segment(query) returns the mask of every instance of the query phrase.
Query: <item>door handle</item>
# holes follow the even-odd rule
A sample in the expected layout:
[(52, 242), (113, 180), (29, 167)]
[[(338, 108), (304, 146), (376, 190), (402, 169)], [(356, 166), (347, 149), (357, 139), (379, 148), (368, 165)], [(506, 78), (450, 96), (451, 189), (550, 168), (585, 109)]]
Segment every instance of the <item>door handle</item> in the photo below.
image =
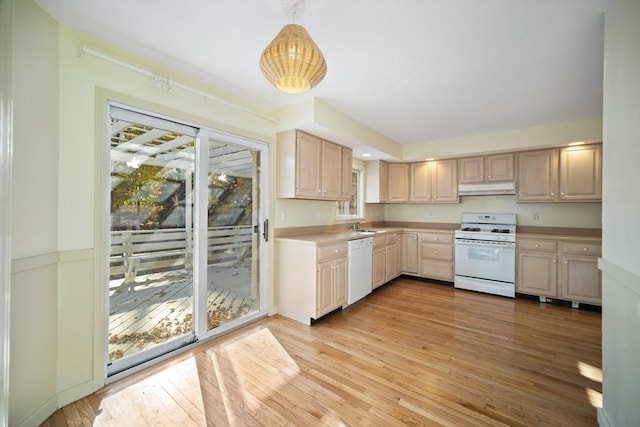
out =
[(266, 242), (268, 242), (269, 234), (269, 227), (268, 229), (269, 220), (267, 219), (265, 219), (263, 225), (263, 234), (262, 234), (265, 241)]

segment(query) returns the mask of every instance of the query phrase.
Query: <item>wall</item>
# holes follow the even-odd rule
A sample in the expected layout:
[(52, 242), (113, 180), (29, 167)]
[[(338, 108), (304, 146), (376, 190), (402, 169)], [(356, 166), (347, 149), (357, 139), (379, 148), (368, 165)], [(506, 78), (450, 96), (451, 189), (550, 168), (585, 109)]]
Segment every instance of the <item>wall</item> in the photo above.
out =
[(602, 121), (601, 117), (568, 122), (551, 124), (540, 126), (467, 136), (458, 138), (404, 146), (403, 157), (404, 161), (420, 161), (429, 157), (439, 158), (448, 157), (456, 157), (478, 153), (491, 152), (520, 151), (535, 148), (561, 145), (576, 141), (597, 142), (602, 141)]
[[(518, 225), (531, 226), (588, 228), (601, 228), (601, 203), (517, 203), (515, 195), (502, 195), (498, 196), (462, 196), (460, 204), (386, 204), (384, 208), (384, 219), (391, 221), (425, 222), (448, 223), (459, 223), (463, 212), (485, 212), (516, 213)], [(533, 211), (538, 213), (538, 220), (533, 220)]]
[(637, 163), (640, 158), (640, 2), (636, 0), (613, 0), (608, 3), (605, 19), (605, 59), (603, 121), (604, 125), (603, 242), (603, 254), (600, 262), (603, 278), (603, 407), (598, 413), (599, 425), (606, 427), (640, 426), (640, 304), (640, 264), (638, 260), (638, 242), (640, 238), (640, 229), (637, 225), (640, 208), (637, 185), (640, 180), (640, 170)]
[[(14, 6), (13, 27), (13, 88), (15, 103), (14, 125), (13, 196), (11, 203), (11, 282), (9, 426), (37, 426), (57, 408), (86, 395), (103, 385), (105, 376), (105, 297), (104, 293), (106, 230), (106, 158), (107, 100), (113, 100), (192, 122), (272, 143), (275, 132), (274, 122), (257, 115), (175, 88), (171, 94), (152, 87), (148, 77), (88, 55), (78, 55), (79, 47), (85, 45), (135, 65), (164, 75), (231, 102), (240, 103), (235, 97), (136, 57), (102, 42), (59, 25), (30, 0), (10, 0)], [(255, 106), (244, 102), (245, 109), (256, 110)]]
[(9, 395), (9, 425), (37, 425), (40, 418), (57, 408), (56, 394), (57, 336), (57, 255), (58, 137), (58, 59), (57, 24), (30, 1), (13, 1), (14, 12), (13, 51), (14, 140), (13, 145), (11, 215), (11, 291)]

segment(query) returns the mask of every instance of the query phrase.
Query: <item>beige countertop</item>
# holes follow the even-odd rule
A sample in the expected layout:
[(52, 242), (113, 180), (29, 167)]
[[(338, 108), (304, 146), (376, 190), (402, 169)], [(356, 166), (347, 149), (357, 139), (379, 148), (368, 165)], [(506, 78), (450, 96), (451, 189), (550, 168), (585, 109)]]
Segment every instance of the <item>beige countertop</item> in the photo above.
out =
[[(366, 227), (365, 225), (364, 230), (375, 230), (377, 233), (364, 233), (359, 231), (347, 230), (337, 230), (287, 236), (277, 237), (275, 241), (289, 241), (306, 242), (319, 245), (340, 243), (352, 240), (360, 239), (393, 232), (405, 232), (452, 233), (456, 230), (439, 227), (435, 228), (397, 227)], [(553, 227), (518, 227), (516, 236), (519, 238), (542, 239), (548, 239), (570, 241), (601, 241), (601, 230), (595, 229), (577, 229)]]

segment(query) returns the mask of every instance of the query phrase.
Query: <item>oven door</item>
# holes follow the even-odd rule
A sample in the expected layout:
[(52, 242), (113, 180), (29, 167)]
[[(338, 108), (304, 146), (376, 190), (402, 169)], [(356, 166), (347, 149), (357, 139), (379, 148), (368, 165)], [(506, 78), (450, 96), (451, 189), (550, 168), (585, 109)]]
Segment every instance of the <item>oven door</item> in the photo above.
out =
[(455, 244), (455, 274), (462, 276), (506, 282), (515, 283), (515, 243), (511, 242), (494, 242), (463, 239), (456, 239)]

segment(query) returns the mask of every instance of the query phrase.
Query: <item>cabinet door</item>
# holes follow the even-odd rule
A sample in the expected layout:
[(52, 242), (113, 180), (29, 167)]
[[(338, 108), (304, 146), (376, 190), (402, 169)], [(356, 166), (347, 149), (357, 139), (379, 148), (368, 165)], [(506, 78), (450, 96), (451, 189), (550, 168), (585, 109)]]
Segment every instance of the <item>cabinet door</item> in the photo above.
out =
[(341, 306), (347, 302), (347, 282), (348, 278), (347, 265), (347, 258), (341, 258), (335, 261), (334, 275), (333, 286), (333, 309)]
[(529, 252), (521, 252), (518, 256), (518, 276), (516, 286), (518, 292), (535, 295), (553, 297), (557, 296), (557, 255), (552, 254)]
[(600, 144), (590, 145), (563, 148), (560, 152), (560, 174), (559, 178), (560, 188), (560, 200), (573, 201), (600, 201), (602, 197), (601, 149)]
[(397, 243), (386, 247), (385, 260), (385, 283), (395, 278), (398, 274), (398, 266), (397, 262), (398, 258), (398, 250)]
[(457, 159), (451, 159), (449, 160), (435, 161), (431, 163), (432, 187), (432, 202), (458, 202), (457, 164)]
[(352, 151), (350, 148), (342, 147), (342, 158), (341, 189), (341, 200), (350, 200), (352, 196), (353, 192), (352, 181), (353, 157)]
[(420, 163), (414, 163), (410, 164), (410, 170), (409, 174), (410, 178), (410, 194), (409, 201), (414, 202), (427, 202), (431, 201), (431, 188), (432, 186), (430, 170), (430, 162), (422, 162)]
[(418, 265), (417, 264), (417, 249), (418, 251), (417, 237), (417, 233), (404, 233), (400, 235), (401, 248), (400, 252), (401, 266), (401, 272), (417, 274)]
[(390, 163), (388, 166), (388, 202), (408, 202), (409, 187), (408, 183), (409, 165), (404, 163)]
[(318, 138), (300, 132), (297, 137), (296, 152), (296, 197), (321, 199), (321, 167), (322, 141)]
[(379, 196), (381, 202), (388, 202), (388, 163), (384, 162), (385, 161), (380, 161), (380, 178), (379, 191), (380, 195)]
[(499, 154), (486, 156), (486, 181), (490, 182), (513, 181), (515, 177), (514, 174), (514, 153), (508, 153), (506, 154)]
[(518, 153), (518, 201), (556, 201), (558, 165), (558, 150), (553, 149), (549, 150), (544, 150)]
[(317, 318), (331, 311), (333, 306), (333, 292), (332, 292), (334, 272), (334, 261), (326, 261), (318, 264), (316, 298), (316, 318)]
[(342, 149), (339, 145), (326, 141), (322, 141), (322, 173), (321, 177), (322, 181), (322, 199), (336, 200), (340, 199), (342, 187), (341, 179), (342, 169)]
[(386, 273), (385, 275), (386, 257), (386, 247), (381, 247), (383, 248), (374, 249), (373, 254), (373, 273), (372, 271), (373, 288), (378, 287), (385, 283)]
[(459, 159), (459, 165), (458, 163), (459, 171), (459, 183), (465, 184), (483, 182), (485, 181), (484, 172), (484, 157), (480, 156), (478, 157), (465, 158)]
[(568, 300), (601, 305), (601, 273), (598, 268), (597, 263), (597, 258), (593, 257), (569, 256), (562, 256), (562, 275), (561, 298)]

